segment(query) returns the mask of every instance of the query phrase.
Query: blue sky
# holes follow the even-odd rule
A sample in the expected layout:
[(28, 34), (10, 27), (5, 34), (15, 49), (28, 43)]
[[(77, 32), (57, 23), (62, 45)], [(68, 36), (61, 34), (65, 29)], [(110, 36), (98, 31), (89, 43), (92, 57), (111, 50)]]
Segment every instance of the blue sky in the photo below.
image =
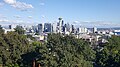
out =
[(58, 17), (62, 17), (66, 23), (69, 22), (69, 23), (81, 26), (88, 27), (119, 27), (120, 25), (120, 0), (0, 0), (0, 24), (34, 24), (49, 22), (53, 22), (52, 23), (58, 20)]

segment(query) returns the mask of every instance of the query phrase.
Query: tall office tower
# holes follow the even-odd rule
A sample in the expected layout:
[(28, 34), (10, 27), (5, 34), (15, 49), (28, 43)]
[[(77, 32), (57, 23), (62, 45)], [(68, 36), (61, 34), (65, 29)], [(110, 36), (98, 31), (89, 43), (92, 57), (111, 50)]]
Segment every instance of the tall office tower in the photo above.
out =
[(81, 27), (79, 29), (79, 33), (87, 33), (88, 32), (87, 28)]
[(75, 29), (74, 25), (71, 25), (71, 30), (72, 28), (71, 33), (75, 33)]
[(58, 18), (59, 22), (59, 33), (62, 33), (63, 31), (63, 26), (64, 22), (62, 18)]
[(35, 34), (36, 33), (38, 32), (38, 27), (34, 25), (33, 27), (32, 25), (32, 28)]
[(69, 35), (70, 33), (70, 27), (69, 23), (68, 23), (64, 25), (63, 28), (63, 33)]
[(42, 34), (44, 30), (43, 31), (43, 26), (45, 25), (42, 24), (38, 24), (38, 33), (41, 34)]
[(66, 28), (67, 24), (64, 25), (64, 30), (63, 30), (65, 34), (67, 31), (67, 26)]
[(97, 32), (97, 28), (95, 26), (93, 29), (93, 33), (96, 33)]
[(53, 33), (57, 33), (57, 23), (53, 23), (52, 26), (52, 31)]
[(71, 34), (72, 30), (72, 26), (70, 24), (70, 29), (69, 31)]
[(76, 28), (76, 33), (79, 33), (79, 28)]
[(64, 25), (63, 27), (63, 31), (62, 31), (64, 34), (66, 29)]
[(67, 24), (65, 24), (66, 31), (70, 32), (70, 26), (68, 22)]
[(63, 32), (66, 33), (67, 31), (66, 25), (67, 25), (66, 23), (63, 27)]
[(44, 32), (49, 33), (53, 32), (52, 31), (52, 27), (51, 23), (45, 23), (44, 26)]

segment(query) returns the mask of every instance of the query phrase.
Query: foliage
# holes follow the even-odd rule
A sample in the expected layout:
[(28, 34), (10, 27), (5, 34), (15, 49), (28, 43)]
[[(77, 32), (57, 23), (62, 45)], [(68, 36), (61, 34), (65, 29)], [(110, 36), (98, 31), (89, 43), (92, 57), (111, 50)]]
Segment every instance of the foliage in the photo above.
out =
[(0, 35), (4, 34), (4, 30), (2, 28), (0, 24)]
[(0, 63), (4, 65), (4, 66), (13, 67), (13, 65), (16, 65), (14, 66), (19, 65), (20, 60), (22, 60), (21, 55), (25, 53), (29, 52), (33, 49), (32, 48), (28, 41), (27, 40), (26, 36), (24, 35), (20, 35), (17, 33), (13, 32), (9, 32), (6, 34), (0, 35)]
[(41, 66), (54, 67), (71, 67), (69, 66), (73, 67), (77, 66), (78, 67), (91, 67), (93, 66), (92, 62), (95, 58), (95, 52), (90, 48), (88, 43), (82, 40), (74, 38), (75, 37), (68, 36), (62, 37), (61, 35), (57, 34), (50, 34), (48, 37), (48, 42), (43, 44), (39, 42), (36, 41), (31, 44), (27, 41), (27, 36), (19, 34), (15, 32), (9, 32), (6, 34), (0, 35), (0, 64), (3, 64), (4, 66), (13, 67), (28, 67), (32, 66), (32, 61), (35, 60), (36, 60), (36, 62), (41, 64)]
[(95, 58), (95, 52), (90, 48), (88, 43), (82, 40), (74, 38), (75, 37), (68, 36), (62, 37), (61, 35), (57, 34), (49, 34), (48, 39), (48, 40), (47, 44), (43, 47), (39, 49), (39, 53), (42, 54), (41, 56), (37, 58), (37, 61), (44, 67), (91, 67), (93, 66), (92, 62)]
[(16, 32), (19, 34), (24, 34), (25, 32), (25, 30), (21, 27), (23, 26), (16, 26), (15, 31)]
[(96, 58), (96, 63), (97, 67), (119, 67), (120, 65), (120, 37), (118, 36), (111, 36), (113, 37), (109, 39), (109, 43), (107, 44), (106, 45), (102, 51), (98, 52), (97, 51)]
[(36, 38), (32, 37), (32, 35), (27, 35), (27, 38), (29, 38), (34, 41), (36, 40), (34, 39)]
[(119, 67), (120, 65), (120, 37), (118, 36), (111, 36), (113, 37), (109, 39), (109, 44), (108, 42), (104, 48), (103, 46), (103, 50), (98, 51), (97, 49), (96, 53), (90, 46), (89, 43), (83, 40), (74, 38), (73, 36), (66, 36), (58, 34), (49, 34), (47, 39), (48, 39), (46, 43), (42, 43), (37, 41), (35, 41), (30, 44), (27, 38), (31, 38), (32, 40), (32, 37), (30, 36), (23, 35), (23, 33), (20, 33), (21, 29), (20, 31), (17, 27), (15, 32), (9, 32), (6, 34), (4, 34), (4, 29), (3, 31), (1, 27), (0, 32), (0, 65), (2, 65), (8, 67), (31, 67), (32, 65), (33, 60), (36, 60), (37, 63), (41, 63), (39, 64), (43, 67), (93, 67), (93, 63), (94, 63), (94, 67)]

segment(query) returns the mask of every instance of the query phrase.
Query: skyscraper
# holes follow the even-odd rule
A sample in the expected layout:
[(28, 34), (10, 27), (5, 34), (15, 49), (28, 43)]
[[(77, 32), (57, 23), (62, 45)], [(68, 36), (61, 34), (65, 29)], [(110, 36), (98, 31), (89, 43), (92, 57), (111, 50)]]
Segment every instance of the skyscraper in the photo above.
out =
[(57, 33), (57, 23), (53, 23), (52, 26), (52, 31), (53, 33)]
[(79, 33), (87, 33), (88, 32), (87, 28), (81, 27), (79, 28), (78, 29)]
[(62, 33), (63, 31), (63, 26), (64, 22), (62, 18), (58, 18), (59, 22), (58, 25), (59, 23), (59, 33)]
[(70, 27), (69, 23), (68, 23), (64, 25), (65, 29), (65, 31), (70, 32)]
[(43, 29), (44, 25), (42, 24), (38, 24), (38, 33), (41, 34), (42, 34), (44, 30)]
[(51, 23), (45, 23), (44, 26), (44, 32), (49, 33), (53, 32), (52, 31), (52, 27)]
[(75, 33), (75, 29), (74, 25), (70, 25), (72, 26), (71, 29), (72, 29), (71, 33)]
[(96, 33), (97, 32), (97, 28), (95, 26), (93, 29), (93, 33)]
[(35, 34), (36, 33), (38, 32), (38, 27), (36, 26), (32, 26), (32, 28)]

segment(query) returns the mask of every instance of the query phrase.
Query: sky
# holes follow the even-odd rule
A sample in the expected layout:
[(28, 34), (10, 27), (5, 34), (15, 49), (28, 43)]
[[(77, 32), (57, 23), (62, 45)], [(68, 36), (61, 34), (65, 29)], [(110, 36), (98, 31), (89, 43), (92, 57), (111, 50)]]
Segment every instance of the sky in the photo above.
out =
[(68, 23), (73, 24), (77, 26), (90, 27), (120, 27), (120, 0), (0, 0), (0, 23), (1, 25), (10, 24), (19, 24), (34, 25), (40, 23), (53, 23), (57, 22), (59, 17), (62, 17), (65, 23)]

